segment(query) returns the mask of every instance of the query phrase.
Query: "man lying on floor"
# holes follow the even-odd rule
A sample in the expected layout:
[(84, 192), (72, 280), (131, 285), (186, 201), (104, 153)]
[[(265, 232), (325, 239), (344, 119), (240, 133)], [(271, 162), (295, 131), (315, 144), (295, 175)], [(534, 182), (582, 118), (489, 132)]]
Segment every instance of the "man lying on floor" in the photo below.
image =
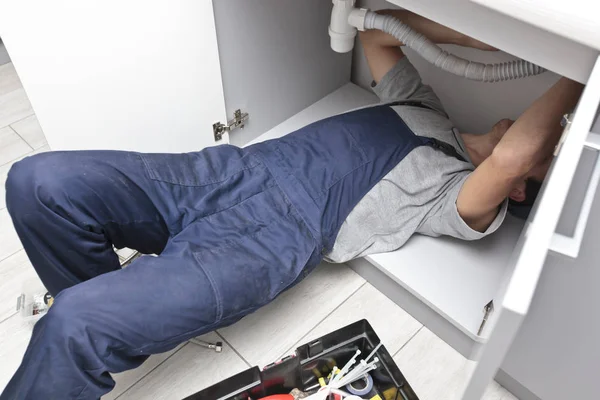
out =
[[(479, 239), (494, 232), (504, 220), (509, 201), (531, 203), (533, 189), (544, 178), (560, 133), (560, 117), (575, 106), (582, 87), (563, 77), (516, 121), (501, 120), (485, 135), (459, 134), (445, 113), (441, 103), (400, 50), (401, 42), (376, 30), (360, 35), (375, 83), (373, 88), (383, 104), (325, 119), (283, 137), (245, 148), (223, 145), (188, 154), (146, 154), (106, 151), (55, 152), (36, 155), (15, 164), (7, 179), (7, 205), (19, 237), (42, 282), (56, 298), (51, 310), (37, 323), (24, 359), (0, 399), (97, 399), (115, 386), (110, 374), (138, 367), (151, 354), (168, 351), (186, 340), (233, 323), (266, 304), (307, 276), (323, 259), (338, 263), (373, 253), (398, 250), (415, 232), (431, 236), (448, 235), (467, 240)], [(395, 11), (402, 20), (438, 43), (452, 43), (484, 49), (490, 47), (406, 11)], [(143, 256), (122, 270), (112, 246), (132, 248), (153, 256)]]

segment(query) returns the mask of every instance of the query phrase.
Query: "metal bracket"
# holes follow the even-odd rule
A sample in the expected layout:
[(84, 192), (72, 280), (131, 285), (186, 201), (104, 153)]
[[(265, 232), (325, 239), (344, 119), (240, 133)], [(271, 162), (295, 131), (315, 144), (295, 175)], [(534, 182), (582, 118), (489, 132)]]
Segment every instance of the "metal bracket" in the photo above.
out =
[(223, 342), (217, 341), (219, 342), (213, 343), (207, 342), (200, 340), (196, 339), (192, 339), (191, 341), (196, 344), (206, 348), (211, 349), (218, 353), (221, 353), (223, 348)]
[(564, 128), (560, 138), (557, 144), (554, 149), (553, 156), (557, 156), (567, 136), (570, 129), (573, 117), (573, 113), (568, 113), (564, 114), (561, 120), (560, 125)]
[(239, 109), (235, 110), (233, 119), (228, 121), (226, 126), (220, 122), (213, 124), (213, 132), (215, 141), (219, 141), (222, 140), (223, 134), (231, 131), (238, 128), (243, 129), (246, 122), (249, 118), (249, 113), (244, 113)]
[(490, 302), (485, 305), (483, 310), (484, 312), (484, 316), (482, 320), (481, 324), (477, 333), (478, 336), (481, 336), (481, 334), (489, 317), (494, 310), (494, 306), (493, 301), (492, 299)]

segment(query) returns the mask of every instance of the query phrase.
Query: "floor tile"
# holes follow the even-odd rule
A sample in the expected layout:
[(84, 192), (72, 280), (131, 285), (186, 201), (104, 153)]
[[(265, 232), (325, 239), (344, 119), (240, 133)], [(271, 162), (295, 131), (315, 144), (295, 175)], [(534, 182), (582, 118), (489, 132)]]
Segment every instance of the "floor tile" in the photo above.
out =
[(6, 64), (0, 65), (0, 96), (21, 88), (22, 86), (14, 67), (12, 63), (8, 63)]
[[(227, 345), (220, 354), (192, 343), (188, 343), (158, 367), (118, 398), (120, 400), (143, 400), (181, 399), (249, 368), (245, 362)], [(202, 340), (213, 341), (219, 341), (218, 337), (214, 332), (204, 336)]]
[[(247, 364), (242, 361), (229, 347), (225, 346), (222, 353), (217, 353), (193, 344), (182, 344), (172, 351), (152, 356), (140, 368), (113, 375), (116, 385), (113, 391), (102, 397), (102, 400), (123, 399), (180, 399), (248, 368)], [(30, 339), (33, 325), (25, 321), (17, 314), (0, 323), (0, 383), (0, 394), (6, 386), (20, 364)], [(212, 332), (202, 338), (208, 341), (218, 341), (218, 336)], [(169, 359), (173, 354), (177, 355), (176, 360)]]
[(117, 249), (116, 252), (119, 257), (121, 264), (126, 261), (131, 259), (136, 253), (136, 250), (135, 250), (128, 248), (123, 248), (121, 249)]
[(29, 146), (30, 146), (34, 149), (38, 149), (43, 146), (47, 144), (46, 139), (36, 116), (33, 115), (12, 124), (11, 126), (19, 136), (25, 140)]
[(0, 393), (4, 390), (10, 379), (20, 364), (30, 338), (32, 331), (32, 325), (22, 319), (20, 315), (15, 315), (0, 323)]
[[(456, 400), (460, 398), (474, 366), (473, 362), (469, 361), (427, 329), (423, 327), (393, 358), (420, 400)], [(517, 400), (511, 394), (495, 382), (488, 387), (483, 400)]]
[(484, 392), (483, 400), (518, 400), (516, 397), (503, 387), (494, 381), (487, 388), (485, 394)]
[(252, 365), (263, 366), (275, 361), (296, 343), (360, 287), (366, 281), (344, 265), (322, 264), (300, 284), (284, 293), (275, 301), (243, 319), (232, 326), (219, 330), (220, 334), (240, 353), (242, 357)]
[(7, 209), (2, 209), (4, 210), (0, 210), (0, 261), (4, 260), (4, 259), (22, 249), (21, 243), (14, 229), (12, 222), (8, 213)]
[(21, 120), (34, 114), (33, 110), (24, 90), (22, 89), (18, 89), (0, 96), (0, 127), (4, 127)]
[(300, 345), (304, 344), (359, 320), (367, 319), (391, 355), (395, 354), (423, 325), (367, 282), (337, 309), (285, 353), (290, 354)]
[(18, 161), (26, 157), (36, 154), (48, 151), (51, 149), (46, 145), (36, 150), (25, 155), (25, 156), (0, 166), (0, 210), (6, 207), (6, 199), (5, 184), (7, 177), (9, 171), (13, 164)]
[(394, 358), (398, 366), (417, 395), (422, 400), (437, 400), (441, 399), (450, 400), (459, 398), (468, 378), (468, 364), (465, 358), (427, 329), (423, 328)]
[[(116, 383), (115, 388), (106, 395), (101, 398), (103, 400), (112, 400), (118, 397), (155, 369), (161, 364), (185, 345), (184, 343), (169, 352), (154, 355), (150, 357), (139, 367), (135, 369), (112, 375), (112, 376)], [(120, 398), (122, 399), (126, 398), (125, 396)]]
[[(33, 324), (22, 319), (20, 315), (14, 315), (0, 323), (0, 361), (0, 394), (20, 364), (33, 330)], [(183, 344), (172, 351), (165, 353), (151, 356), (143, 365), (136, 369), (113, 375), (116, 382), (115, 388), (108, 394), (102, 397), (103, 400), (111, 400), (116, 398), (153, 370), (171, 355), (185, 344)]]
[(0, 165), (2, 165), (16, 159), (22, 157), (33, 150), (14, 130), (9, 127), (0, 128)]
[(22, 292), (24, 285), (35, 280), (38, 286), (43, 287), (36, 274), (24, 250), (22, 250), (0, 262), (0, 322), (16, 313), (16, 299)]

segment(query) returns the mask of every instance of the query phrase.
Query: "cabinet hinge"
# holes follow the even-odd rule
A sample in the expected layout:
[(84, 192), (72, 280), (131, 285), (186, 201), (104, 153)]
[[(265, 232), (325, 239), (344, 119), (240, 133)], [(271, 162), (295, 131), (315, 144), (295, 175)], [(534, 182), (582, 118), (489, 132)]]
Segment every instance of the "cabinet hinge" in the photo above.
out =
[(229, 132), (235, 129), (240, 128), (242, 129), (249, 118), (249, 113), (244, 113), (239, 109), (235, 110), (233, 119), (228, 121), (226, 125), (220, 122), (214, 123), (213, 126), (213, 132), (215, 141), (219, 141), (222, 139), (224, 132)]
[(488, 320), (489, 316), (493, 313), (494, 309), (493, 299), (490, 302), (485, 305), (483, 310), (484, 314), (481, 324), (477, 333), (478, 336), (481, 336), (481, 334)]

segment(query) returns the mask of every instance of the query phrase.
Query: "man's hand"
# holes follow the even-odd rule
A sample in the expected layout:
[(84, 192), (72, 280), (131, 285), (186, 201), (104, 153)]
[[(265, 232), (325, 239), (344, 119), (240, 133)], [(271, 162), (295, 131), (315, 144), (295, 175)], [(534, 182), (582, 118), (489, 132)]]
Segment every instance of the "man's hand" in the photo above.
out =
[[(373, 78), (377, 84), (383, 76), (404, 56), (399, 47), (405, 45), (392, 36), (379, 30), (369, 30), (364, 32), (360, 32), (360, 39), (372, 73)], [(381, 14), (391, 15), (397, 18), (435, 43), (442, 44), (452, 44), (484, 50), (492, 51), (496, 49), (486, 44), (411, 12), (404, 10), (383, 10), (377, 12)]]

